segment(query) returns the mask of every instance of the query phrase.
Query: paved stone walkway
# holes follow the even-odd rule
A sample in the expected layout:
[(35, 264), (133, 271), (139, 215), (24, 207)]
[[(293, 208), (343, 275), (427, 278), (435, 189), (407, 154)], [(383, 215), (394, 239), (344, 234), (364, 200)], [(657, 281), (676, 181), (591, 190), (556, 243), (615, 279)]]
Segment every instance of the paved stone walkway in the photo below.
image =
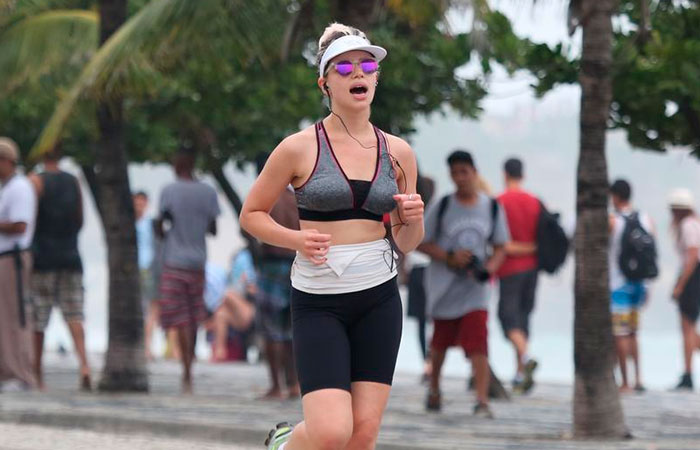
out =
[[(150, 366), (152, 391), (150, 395), (105, 395), (78, 393), (74, 359), (51, 355), (46, 363), (48, 392), (42, 393), (6, 392), (0, 394), (0, 421), (135, 435), (142, 434), (234, 444), (260, 444), (272, 424), (281, 420), (297, 421), (301, 419), (301, 401), (262, 401), (257, 398), (265, 391), (267, 373), (262, 365), (198, 363), (195, 367), (195, 394), (183, 397), (179, 393), (179, 365), (172, 362), (157, 362)], [(479, 419), (472, 417), (473, 396), (465, 391), (465, 379), (451, 378), (445, 381), (443, 395), (446, 400), (441, 414), (426, 414), (423, 405), (425, 390), (414, 375), (398, 374), (381, 431), (379, 449), (559, 449), (700, 449), (700, 395), (691, 393), (652, 392), (624, 397), (623, 401), (628, 425), (636, 439), (620, 442), (573, 441), (567, 437), (571, 428), (571, 386), (539, 384), (530, 395), (492, 404), (496, 420)]]
[(93, 450), (97, 448), (101, 450), (191, 450), (259, 450), (259, 446), (243, 446), (220, 443), (206, 442), (141, 435), (133, 435), (111, 432), (100, 432), (85, 430), (58, 430), (54, 427), (48, 427), (36, 425), (23, 425), (4, 423), (0, 423), (0, 450)]

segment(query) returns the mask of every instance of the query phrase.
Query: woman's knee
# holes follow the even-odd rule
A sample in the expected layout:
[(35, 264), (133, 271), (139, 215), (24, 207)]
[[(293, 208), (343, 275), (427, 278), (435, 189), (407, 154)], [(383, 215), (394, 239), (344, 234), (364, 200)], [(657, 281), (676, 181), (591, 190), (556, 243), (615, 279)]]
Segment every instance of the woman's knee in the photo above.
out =
[(368, 419), (357, 421), (354, 424), (351, 449), (373, 449), (379, 432), (381, 422), (381, 418), (376, 419)]
[(353, 435), (353, 429), (352, 424), (339, 424), (328, 425), (314, 429), (307, 426), (306, 428), (309, 439), (312, 443), (314, 449), (321, 450), (344, 450)]

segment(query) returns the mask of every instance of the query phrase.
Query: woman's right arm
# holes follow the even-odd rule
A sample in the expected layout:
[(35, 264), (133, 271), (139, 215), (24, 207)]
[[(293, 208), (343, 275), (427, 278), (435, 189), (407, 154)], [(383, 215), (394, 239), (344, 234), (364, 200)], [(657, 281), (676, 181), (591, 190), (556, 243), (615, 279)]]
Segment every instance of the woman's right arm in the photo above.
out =
[(316, 264), (324, 264), (330, 241), (330, 235), (320, 233), (316, 230), (305, 230), (299, 231), (284, 227), (272, 219), (269, 213), (284, 190), (296, 177), (297, 161), (301, 160), (302, 156), (295, 146), (298, 137), (291, 137), (284, 140), (272, 153), (250, 191), (243, 205), (239, 220), (243, 229), (260, 240), (271, 245), (299, 251)]

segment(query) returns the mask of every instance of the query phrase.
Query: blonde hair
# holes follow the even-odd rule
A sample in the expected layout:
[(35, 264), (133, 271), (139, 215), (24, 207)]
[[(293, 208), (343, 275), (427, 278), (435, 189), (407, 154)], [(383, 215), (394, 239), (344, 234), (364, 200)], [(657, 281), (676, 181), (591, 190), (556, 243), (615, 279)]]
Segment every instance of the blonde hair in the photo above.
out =
[(492, 190), (489, 184), (481, 175), (477, 175), (477, 182), (476, 180), (478, 190), (490, 196), (492, 195)]
[(367, 39), (365, 33), (358, 29), (337, 22), (333, 22), (326, 27), (318, 42), (318, 49), (316, 59), (317, 66), (320, 65), (323, 55), (333, 41), (344, 36), (354, 35)]

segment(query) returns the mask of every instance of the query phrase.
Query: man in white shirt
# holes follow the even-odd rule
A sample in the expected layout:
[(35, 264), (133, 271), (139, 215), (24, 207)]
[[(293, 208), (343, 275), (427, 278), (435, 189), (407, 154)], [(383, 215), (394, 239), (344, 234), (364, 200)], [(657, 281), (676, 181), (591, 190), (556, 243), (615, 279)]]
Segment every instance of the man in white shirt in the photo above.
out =
[(614, 210), (610, 216), (609, 271), (613, 328), (622, 382), (620, 392), (630, 392), (631, 388), (628, 382), (627, 369), (627, 361), (630, 357), (634, 363), (635, 377), (635, 384), (634, 389), (639, 392), (644, 390), (641, 380), (637, 334), (639, 323), (639, 312), (647, 297), (646, 289), (643, 280), (632, 280), (625, 276), (621, 267), (620, 258), (623, 248), (623, 237), (628, 221), (637, 219), (642, 228), (648, 233), (653, 233), (653, 225), (648, 215), (635, 211), (631, 204), (632, 193), (630, 184), (626, 180), (618, 179), (611, 185), (610, 190), (611, 199)]
[(36, 209), (36, 197), (34, 189), (26, 177), (18, 173), (16, 169), (19, 158), (18, 146), (11, 139), (0, 137), (0, 324), (0, 383), (12, 379), (19, 380), (25, 388), (32, 388), (36, 386), (33, 363), (33, 320), (31, 308), (27, 301), (29, 278), (31, 271), (31, 254), (29, 250), (34, 232)]

